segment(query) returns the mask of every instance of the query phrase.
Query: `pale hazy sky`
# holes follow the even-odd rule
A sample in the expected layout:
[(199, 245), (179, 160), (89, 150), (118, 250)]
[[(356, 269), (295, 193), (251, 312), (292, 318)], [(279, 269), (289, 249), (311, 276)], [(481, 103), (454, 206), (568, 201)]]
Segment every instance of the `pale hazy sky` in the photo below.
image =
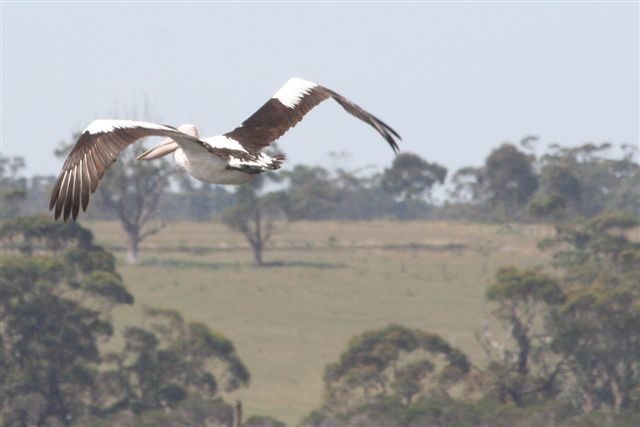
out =
[[(26, 157), (29, 174), (57, 174), (62, 162), (51, 153), (57, 145), (96, 118), (140, 115), (148, 104), (152, 119), (170, 124), (197, 123), (206, 136), (230, 131), (258, 108), (291, 76), (303, 77), (337, 91), (386, 121), (402, 135), (401, 149), (414, 152), (453, 169), (481, 163), (491, 149), (504, 141), (519, 141), (524, 135), (538, 134), (545, 143), (577, 144), (589, 141), (638, 144), (639, 3), (613, 3), (329, 3), (241, 3), (2, 3), (2, 155)], [(373, 164), (383, 168), (393, 160), (392, 152), (375, 131), (347, 114), (336, 103), (324, 102), (283, 138), (280, 145), (292, 163), (312, 163), (330, 167), (329, 152), (349, 151), (353, 157), (338, 166), (353, 168)]]

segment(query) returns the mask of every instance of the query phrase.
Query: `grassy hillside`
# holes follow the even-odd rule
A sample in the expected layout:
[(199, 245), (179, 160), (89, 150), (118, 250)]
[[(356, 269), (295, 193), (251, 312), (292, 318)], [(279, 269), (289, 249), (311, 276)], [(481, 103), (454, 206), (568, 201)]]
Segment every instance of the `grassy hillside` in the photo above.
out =
[[(542, 226), (515, 226), (511, 230), (501, 226), (470, 224), (377, 221), (373, 222), (301, 222), (282, 227), (264, 257), (266, 261), (280, 261), (278, 266), (259, 268), (253, 267), (251, 252), (241, 237), (219, 224), (181, 223), (168, 225), (161, 233), (142, 243), (140, 266), (124, 265), (124, 236), (117, 223), (98, 222), (85, 224), (92, 228), (98, 242), (115, 251), (120, 261), (119, 269), (137, 304), (177, 309), (189, 320), (203, 321), (232, 339), (252, 374), (251, 387), (228, 397), (243, 400), (247, 416), (256, 413), (272, 415), (292, 425), (322, 402), (322, 371), (326, 364), (336, 360), (352, 336), (365, 330), (395, 323), (436, 332), (480, 362), (482, 357), (473, 335), (493, 308), (484, 301), (484, 291), (497, 267), (507, 264), (532, 266), (543, 262), (534, 244), (551, 230)], [(117, 310), (115, 316), (118, 326), (139, 322), (139, 308)]]

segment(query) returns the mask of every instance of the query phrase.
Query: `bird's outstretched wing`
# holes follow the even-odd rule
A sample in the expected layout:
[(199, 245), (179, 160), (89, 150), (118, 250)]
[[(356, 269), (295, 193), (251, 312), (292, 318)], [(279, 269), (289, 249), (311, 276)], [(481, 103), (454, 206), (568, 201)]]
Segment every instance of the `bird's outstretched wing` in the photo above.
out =
[(291, 78), (264, 105), (238, 127), (224, 135), (230, 138), (236, 140), (248, 150), (257, 151), (273, 142), (294, 126), (313, 108), (326, 99), (333, 98), (349, 113), (372, 126), (384, 137), (394, 151), (398, 152), (398, 146), (395, 138), (402, 139), (391, 127), (346, 98), (326, 88), (299, 78)]
[(53, 210), (56, 220), (62, 215), (65, 222), (70, 216), (75, 220), (79, 213), (81, 205), (84, 212), (88, 205), (90, 194), (94, 192), (100, 179), (115, 160), (120, 152), (133, 143), (142, 138), (152, 136), (162, 136), (169, 137), (175, 140), (202, 143), (199, 139), (183, 133), (171, 126), (152, 123), (126, 120), (95, 120), (84, 130), (75, 145), (70, 152), (54, 185), (50, 201), (49, 209)]

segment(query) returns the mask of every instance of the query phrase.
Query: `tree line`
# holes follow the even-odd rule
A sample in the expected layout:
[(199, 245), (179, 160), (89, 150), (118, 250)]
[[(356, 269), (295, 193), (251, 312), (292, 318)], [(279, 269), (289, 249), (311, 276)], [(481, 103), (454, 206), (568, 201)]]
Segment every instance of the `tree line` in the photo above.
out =
[[(481, 166), (462, 167), (451, 175), (446, 167), (411, 153), (400, 153), (385, 170), (368, 173), (338, 169), (331, 171), (319, 166), (297, 165), (290, 170), (269, 175), (269, 185), (257, 186), (267, 192), (282, 191), (286, 199), (281, 198), (284, 213), (289, 220), (364, 220), (385, 218), (402, 220), (411, 219), (462, 219), (499, 222), (532, 220), (545, 217), (590, 218), (608, 210), (636, 214), (640, 213), (640, 167), (637, 148), (627, 145), (598, 144), (588, 143), (576, 146), (550, 145), (542, 155), (534, 155), (535, 137), (526, 137), (518, 144), (506, 143), (491, 151)], [(120, 219), (122, 209), (134, 210), (136, 204), (144, 207), (130, 216), (144, 218), (157, 213), (163, 221), (208, 221), (222, 216), (238, 197), (233, 188), (199, 182), (181, 173), (165, 159), (148, 162), (135, 161), (134, 150), (126, 150), (110, 169), (98, 188), (98, 197), (92, 202), (99, 206), (86, 212), (87, 219)], [(10, 218), (22, 214), (41, 213), (48, 204), (49, 191), (55, 176), (24, 177), (21, 173), (25, 166), (25, 159), (2, 157), (0, 164), (3, 203), (2, 218)], [(65, 144), (55, 152), (62, 159), (72, 145)], [(437, 204), (433, 199), (432, 193), (439, 188), (442, 196)], [(138, 200), (149, 196), (149, 201)]]
[[(538, 221), (564, 221), (582, 218), (592, 218), (604, 212), (623, 212), (640, 216), (640, 168), (637, 149), (633, 146), (589, 143), (573, 147), (552, 144), (544, 154), (535, 155), (536, 137), (526, 137), (518, 144), (505, 143), (490, 152), (481, 166), (459, 168), (447, 182), (448, 172), (446, 167), (411, 153), (400, 153), (384, 171), (366, 174), (342, 169), (331, 171), (318, 166), (297, 165), (290, 170), (265, 175), (249, 184), (236, 189), (199, 182), (183, 174), (165, 158), (150, 162), (137, 161), (132, 150), (126, 150), (105, 175), (86, 215), (88, 219), (119, 220), (127, 238), (129, 261), (137, 261), (139, 244), (148, 236), (157, 233), (168, 221), (221, 221), (242, 233), (253, 250), (256, 263), (263, 264), (262, 251), (272, 236), (274, 222), (305, 220), (437, 219), (499, 222)], [(25, 166), (24, 159), (0, 157), (1, 211), (2, 218), (39, 213), (45, 209), (55, 176), (23, 177), (21, 171)], [(72, 145), (64, 143), (55, 153), (63, 159)], [(445, 196), (436, 203), (432, 194), (438, 189)]]

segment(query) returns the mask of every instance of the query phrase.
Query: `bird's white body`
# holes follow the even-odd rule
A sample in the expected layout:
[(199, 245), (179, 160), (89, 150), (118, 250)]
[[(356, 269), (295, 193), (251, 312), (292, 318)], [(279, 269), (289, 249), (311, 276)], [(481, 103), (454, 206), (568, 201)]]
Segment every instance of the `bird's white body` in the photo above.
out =
[[(193, 177), (204, 182), (219, 184), (229, 184), (233, 185), (247, 183), (254, 176), (236, 169), (228, 169), (229, 161), (218, 156), (212, 155), (195, 144), (178, 144), (181, 146), (173, 153), (177, 164)], [(218, 137), (204, 138), (202, 140), (217, 148), (216, 142), (224, 142), (225, 137), (216, 136)]]

